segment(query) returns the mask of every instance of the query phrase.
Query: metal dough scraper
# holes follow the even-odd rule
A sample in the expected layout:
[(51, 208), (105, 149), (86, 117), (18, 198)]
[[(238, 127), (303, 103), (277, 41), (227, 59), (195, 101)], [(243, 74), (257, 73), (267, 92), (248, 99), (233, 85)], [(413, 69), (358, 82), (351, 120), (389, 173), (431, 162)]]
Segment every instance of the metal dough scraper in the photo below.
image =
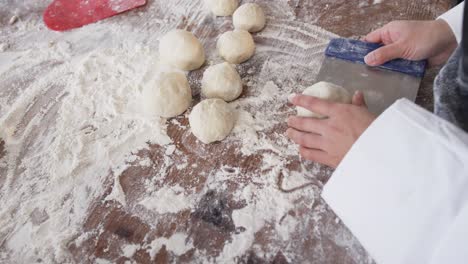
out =
[(325, 52), (325, 59), (317, 77), (317, 81), (326, 81), (343, 87), (352, 93), (359, 89), (363, 92), (370, 111), (376, 114), (380, 114), (398, 99), (405, 98), (415, 102), (417, 94), (427, 63), (426, 61), (412, 61), (400, 59), (393, 60), (377, 67), (371, 67), (366, 65), (363, 58), (369, 53), (382, 46), (379, 44), (362, 42), (357, 40), (339, 38), (331, 40)]

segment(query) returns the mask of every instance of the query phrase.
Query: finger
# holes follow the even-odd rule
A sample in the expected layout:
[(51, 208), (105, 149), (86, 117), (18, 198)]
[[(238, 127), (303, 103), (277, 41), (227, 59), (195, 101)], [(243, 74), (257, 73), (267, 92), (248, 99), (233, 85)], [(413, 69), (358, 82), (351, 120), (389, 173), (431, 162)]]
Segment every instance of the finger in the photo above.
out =
[(291, 103), (297, 106), (299, 106), (316, 113), (322, 115), (326, 116), (330, 116), (334, 103), (329, 102), (325, 100), (310, 96), (294, 94), (289, 97)]
[(403, 55), (399, 44), (390, 44), (385, 46), (384, 46), (366, 55), (364, 59), (366, 64), (370, 66), (378, 66), (383, 64), (393, 59), (399, 58)]
[(286, 132), (287, 137), (289, 138), (297, 144), (304, 147), (309, 148), (318, 149), (322, 149), (323, 147), (323, 137), (319, 135), (311, 133), (302, 132), (294, 129), (293, 128), (289, 128)]
[(297, 130), (322, 135), (325, 129), (326, 125), (324, 121), (320, 119), (311, 118), (305, 117), (294, 116), (290, 116), (288, 119), (288, 126)]
[(334, 163), (332, 158), (325, 152), (321, 150), (300, 147), (299, 151), (301, 156), (307, 160), (316, 162), (332, 167), (337, 167)]
[(382, 40), (382, 36), (384, 31), (384, 27), (381, 27), (369, 33), (364, 37), (364, 41), (374, 43), (379, 43), (383, 42)]
[(352, 100), (352, 104), (358, 106), (366, 107), (367, 109), (367, 105), (365, 101), (364, 95), (362, 91), (356, 91), (353, 96)]

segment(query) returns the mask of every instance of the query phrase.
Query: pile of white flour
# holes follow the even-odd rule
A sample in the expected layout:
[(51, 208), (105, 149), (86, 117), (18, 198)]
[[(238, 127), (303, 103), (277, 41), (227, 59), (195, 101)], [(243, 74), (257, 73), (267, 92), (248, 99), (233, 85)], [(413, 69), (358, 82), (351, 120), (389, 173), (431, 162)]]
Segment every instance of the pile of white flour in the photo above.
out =
[[(165, 215), (195, 209), (203, 194), (175, 185), (155, 189), (155, 183), (163, 180), (169, 168), (176, 166), (180, 169), (198, 166), (183, 160), (173, 158), (179, 151), (167, 133), (167, 123), (171, 122), (188, 131), (177, 120), (149, 119), (141, 114), (140, 97), (144, 76), (159, 72), (157, 48), (160, 36), (179, 25), (182, 19), (190, 26), (209, 23), (216, 28), (225, 27), (227, 22), (213, 19), (200, 1), (150, 1), (148, 8), (64, 33), (48, 31), (39, 17), (46, 4), (30, 0), (20, 4), (7, 15), (18, 15), (18, 20), (11, 24), (6, 23), (0, 27), (0, 137), (4, 142), (4, 156), (0, 160), (0, 262), (34, 263), (40, 260), (44, 263), (62, 263), (74, 261), (66, 245), (71, 241), (85, 240), (88, 235), (81, 230), (91, 205), (103, 196), (109, 181), (114, 188), (105, 200), (114, 200), (143, 219), (150, 218), (152, 214)], [(259, 257), (271, 260), (278, 250), (282, 250), (285, 258), (291, 262), (299, 261), (292, 238), (302, 234), (310, 222), (319, 223), (327, 210), (323, 202), (319, 201), (320, 183), (315, 177), (322, 168), (317, 165), (300, 166), (300, 170), (292, 171), (286, 168), (297, 155), (297, 148), (277, 129), (293, 111), (286, 106), (287, 96), (312, 83), (322, 60), (321, 53), (332, 34), (314, 26), (296, 22), (286, 0), (266, 6), (266, 14), (280, 11), (280, 17), (270, 17), (266, 29), (255, 36), (258, 43), (256, 54), (250, 63), (238, 67), (249, 92), (231, 105), (236, 109), (238, 120), (233, 132), (225, 141), (239, 146), (242, 155), (262, 154), (261, 175), (247, 175), (250, 181), (232, 195), (236, 201), (245, 201), (245, 206), (232, 212), (233, 225), (243, 230), (232, 235), (216, 259), (206, 256), (202, 250), (195, 253), (200, 262), (231, 262), (253, 250)], [(118, 178), (132, 163), (138, 162), (140, 167), (151, 167), (152, 160), (134, 155), (138, 150), (149, 148), (149, 144), (158, 145), (165, 150), (162, 169), (144, 186), (146, 194), (132, 206), (127, 205), (127, 198)], [(121, 247), (122, 255), (130, 259), (139, 250), (146, 250), (153, 259), (163, 246), (172, 254), (179, 256), (195, 247), (187, 233), (179, 232), (169, 237), (162, 237), (143, 245), (126, 244)], [(318, 227), (309, 234), (320, 240), (323, 233), (345, 249), (353, 262), (370, 262), (359, 245), (344, 227), (323, 231)], [(239, 168), (226, 166), (222, 170), (209, 172), (204, 190), (227, 190), (226, 182), (242, 174)], [(255, 234), (266, 227), (275, 229), (275, 242), (263, 249), (255, 243)], [(289, 214), (299, 203), (311, 208), (307, 219)], [(289, 194), (278, 188), (277, 177), (281, 173), (284, 177), (282, 186), (286, 191), (305, 184), (309, 186)], [(327, 258), (323, 248), (310, 248), (310, 255), (318, 260)], [(214, 46), (215, 39), (199, 35), (207, 50)], [(207, 59), (212, 63), (217, 63), (216, 53), (211, 52)], [(104, 259), (95, 259), (95, 263), (111, 263)], [(2, 2), (0, 10), (7, 6)]]

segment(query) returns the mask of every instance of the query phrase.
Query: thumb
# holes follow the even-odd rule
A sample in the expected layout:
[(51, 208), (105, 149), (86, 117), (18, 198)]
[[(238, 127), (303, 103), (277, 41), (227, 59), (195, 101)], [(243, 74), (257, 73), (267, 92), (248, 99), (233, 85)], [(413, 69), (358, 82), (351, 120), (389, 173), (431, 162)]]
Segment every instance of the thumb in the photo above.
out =
[(364, 59), (366, 64), (370, 66), (378, 66), (383, 64), (389, 61), (397, 58), (401, 58), (402, 56), (403, 55), (399, 44), (391, 44), (384, 46), (366, 55)]
[(358, 106), (364, 107), (367, 108), (367, 105), (365, 101), (364, 95), (362, 91), (356, 91), (353, 96), (352, 100), (352, 104)]

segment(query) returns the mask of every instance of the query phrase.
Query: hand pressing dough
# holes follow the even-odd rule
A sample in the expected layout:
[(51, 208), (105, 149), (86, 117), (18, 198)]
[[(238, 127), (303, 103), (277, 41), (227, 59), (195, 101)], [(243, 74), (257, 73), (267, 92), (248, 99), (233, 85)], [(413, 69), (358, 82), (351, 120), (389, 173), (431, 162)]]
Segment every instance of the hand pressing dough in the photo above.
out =
[[(319, 82), (304, 90), (302, 94), (312, 96), (319, 98), (338, 103), (351, 103), (352, 98), (349, 92), (342, 87), (331, 83), (325, 82)], [(327, 117), (310, 111), (306, 109), (301, 107), (297, 107), (298, 116), (306, 117), (323, 118)]]
[(160, 39), (159, 48), (160, 56), (163, 62), (182, 70), (188, 71), (197, 69), (201, 67), (205, 61), (205, 54), (203, 46), (193, 34), (184, 30), (172, 30)]
[(205, 0), (205, 4), (211, 11), (214, 15), (219, 16), (228, 16), (232, 15), (237, 8), (238, 6), (238, 0)]
[(229, 105), (224, 101), (220, 99), (206, 99), (195, 106), (189, 116), (189, 121), (192, 133), (201, 141), (206, 144), (208, 144), (216, 141), (220, 141), (227, 137), (233, 128), (235, 123), (234, 115)]
[(204, 97), (209, 98), (217, 98), (222, 99), (227, 102), (232, 101), (239, 97), (241, 95), (243, 86), (241, 77), (236, 70), (230, 63), (226, 62), (209, 67), (204, 73), (202, 81), (202, 93)]
[(261, 30), (265, 27), (266, 20), (265, 15), (262, 9), (258, 4), (252, 3), (248, 3), (241, 6), (234, 12), (233, 19), (233, 24), (236, 29), (241, 29), (246, 30), (250, 32), (257, 32)]
[(234, 64), (239, 64), (246, 61), (252, 57), (255, 51), (255, 44), (253, 39), (251, 35), (248, 31), (242, 30), (236, 30), (223, 33), (219, 38), (217, 43), (217, 47), (219, 55), (227, 61)]
[(188, 81), (185, 75), (179, 72), (173, 72), (169, 73), (162, 73), (156, 78), (146, 83), (142, 93), (143, 105), (146, 113), (151, 116), (160, 116), (166, 118), (174, 117), (181, 114), (187, 110), (191, 104), (192, 96)]

